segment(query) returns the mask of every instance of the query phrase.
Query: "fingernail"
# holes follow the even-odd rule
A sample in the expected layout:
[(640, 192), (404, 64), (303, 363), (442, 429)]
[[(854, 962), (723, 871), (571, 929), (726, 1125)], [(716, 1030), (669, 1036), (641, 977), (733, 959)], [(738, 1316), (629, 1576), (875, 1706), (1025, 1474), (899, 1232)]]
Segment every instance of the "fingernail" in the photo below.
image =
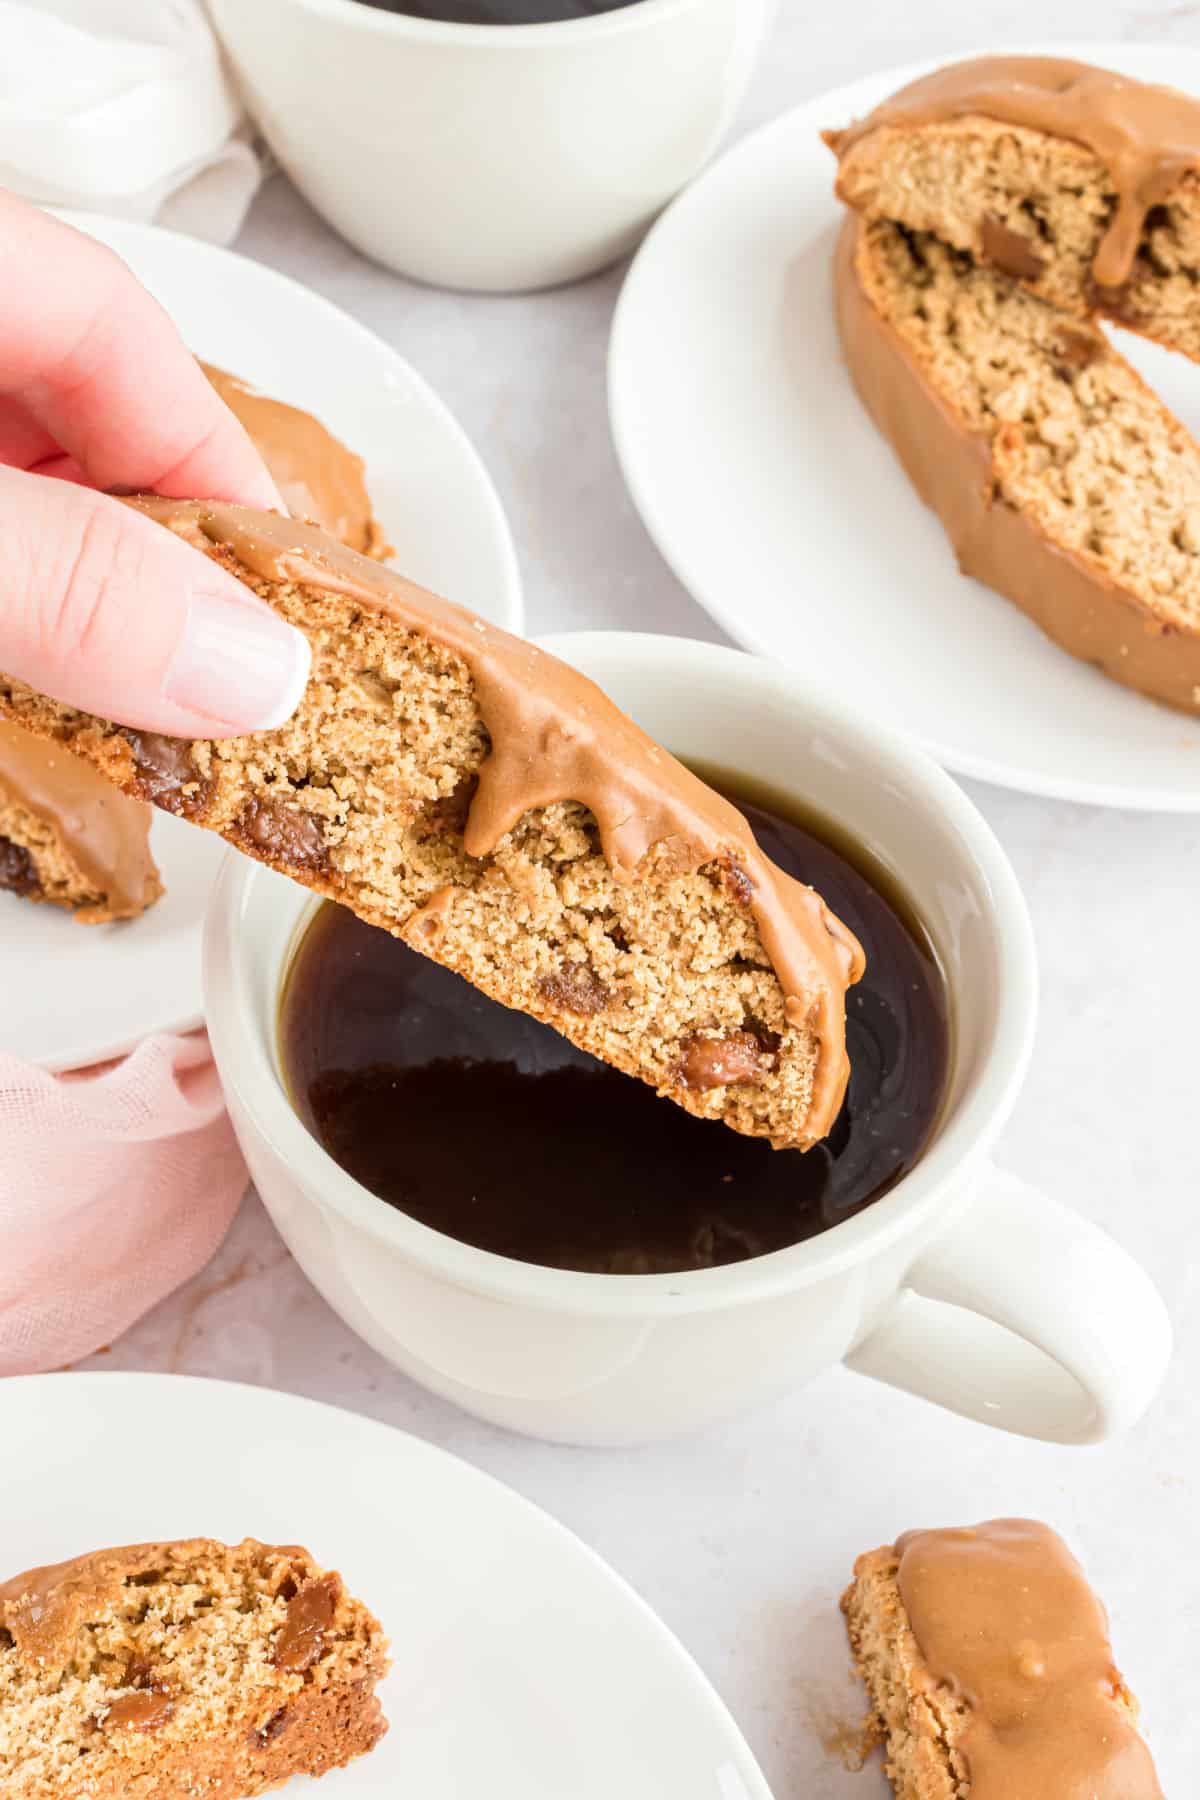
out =
[(294, 712), (304, 693), (311, 665), (311, 648), (305, 636), (262, 605), (201, 588), (191, 591), (185, 628), (161, 689), (165, 699), (240, 732), (263, 731), (278, 727)]

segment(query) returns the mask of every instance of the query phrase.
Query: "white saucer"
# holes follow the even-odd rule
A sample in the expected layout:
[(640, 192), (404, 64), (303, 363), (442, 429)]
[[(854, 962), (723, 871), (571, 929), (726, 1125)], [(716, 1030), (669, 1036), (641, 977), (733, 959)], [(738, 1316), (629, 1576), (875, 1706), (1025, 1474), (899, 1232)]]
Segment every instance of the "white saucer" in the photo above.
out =
[[(170, 312), (193, 350), (276, 396), (309, 409), (365, 459), (372, 498), (406, 574), (515, 631), (521, 629), (523, 609), (516, 556), (500, 502), (478, 455), (445, 405), (399, 354), (326, 300), (262, 265), (182, 235), (85, 214), (61, 214), (115, 249)], [(201, 1023), (200, 930), (209, 887), (225, 848), (220, 839), (160, 814), (154, 820), (152, 847), (169, 891), (156, 908), (135, 923), (84, 928), (59, 911), (0, 896), (0, 1048), (56, 1069), (80, 1066), (122, 1053), (151, 1032), (194, 1028)]]
[[(262, 1389), (178, 1377), (113, 1373), (14, 1378), (0, 1384), (0, 1427), (5, 1473), (0, 1489), (1, 1578), (93, 1548), (195, 1535), (303, 1543), (377, 1613), (391, 1639), (394, 1669), (380, 1690), (391, 1731), (372, 1755), (321, 1782), (321, 1796), (384, 1800), (403, 1794), (442, 1800), (771, 1800), (767, 1785), (725, 1707), (682, 1647), (628, 1586), (577, 1538), (518, 1495), (445, 1452), (384, 1425), (297, 1397)], [(130, 1460), (130, 1447), (149, 1442), (153, 1450)], [(86, 1504), (80, 1504), (80, 1473), (86, 1469)]]
[[(922, 505), (857, 400), (841, 361), (831, 311), (829, 261), (841, 211), (833, 197), (834, 161), (817, 133), (848, 122), (933, 63), (926, 62), (872, 76), (793, 110), (732, 148), (676, 202), (651, 231), (627, 278), (614, 321), (609, 368), (610, 411), (617, 449), (632, 495), (662, 554), (689, 590), (740, 643), (761, 654), (825, 674), (872, 716), (909, 731), (943, 764), (958, 772), (1040, 794), (1149, 810), (1200, 811), (1200, 724), (1122, 689), (1053, 646), (1010, 602), (959, 574), (941, 526)], [(1153, 81), (1200, 89), (1200, 53), (1176, 47), (1087, 44), (1058, 50)], [(1200, 367), (1124, 337), (1120, 345), (1191, 428), (1200, 428)]]

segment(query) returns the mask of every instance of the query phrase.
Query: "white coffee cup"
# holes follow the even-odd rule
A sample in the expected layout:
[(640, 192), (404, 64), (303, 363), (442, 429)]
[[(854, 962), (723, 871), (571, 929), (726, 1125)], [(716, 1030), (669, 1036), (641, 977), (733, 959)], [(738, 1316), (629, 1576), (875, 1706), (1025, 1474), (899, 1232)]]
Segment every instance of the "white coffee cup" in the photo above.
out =
[(1012, 868), (988, 826), (961, 790), (924, 755), (803, 676), (717, 645), (615, 631), (546, 639), (546, 646), (583, 669), (671, 749), (787, 790), (843, 826), (895, 876), (931, 932), (948, 978), (953, 1036), (948, 1097), (933, 1139), (916, 1166), (883, 1198), (814, 1239), (742, 1263), (684, 1274), (625, 1276), (560, 1271), (501, 1258), (444, 1236), (377, 1200), (333, 1162), (292, 1111), (279, 1072), (275, 1025), (282, 977), (316, 903), (294, 883), (231, 855), (216, 885), (206, 930), (205, 983), (208, 1028), (238, 1135), (263, 1202), (307, 1275), (354, 1331), (411, 1376), (475, 1414), (520, 1431), (563, 1441), (612, 1445), (645, 1441), (730, 1417), (842, 1360), (854, 1369), (985, 1423), (1061, 1443), (1095, 1442), (1131, 1424), (1155, 1394), (1169, 1361), (1171, 1333), (1163, 1303), (1141, 1268), (1097, 1226), (989, 1164), (988, 1153), (1012, 1106), (1028, 1065), (1037, 1009), (1032, 927)]
[(515, 291), (571, 282), (628, 252), (662, 206), (691, 179), (715, 149), (742, 98), (777, 0), (639, 0), (614, 12), (556, 23), (514, 26), (448, 24), (379, 10), (355, 0), (210, 0), (211, 12), (251, 110), (283, 167), (319, 211), (356, 247), (405, 275), (453, 288)]

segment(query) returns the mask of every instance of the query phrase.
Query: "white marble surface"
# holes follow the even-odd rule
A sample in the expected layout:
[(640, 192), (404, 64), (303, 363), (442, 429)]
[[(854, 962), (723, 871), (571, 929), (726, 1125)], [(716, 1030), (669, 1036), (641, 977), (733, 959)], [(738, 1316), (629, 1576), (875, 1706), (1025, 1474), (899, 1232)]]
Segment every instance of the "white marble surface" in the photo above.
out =
[[(632, 1580), (691, 1649), (733, 1707), (780, 1800), (883, 1796), (880, 1774), (848, 1774), (824, 1743), (857, 1713), (834, 1601), (856, 1552), (910, 1526), (1027, 1512), (1053, 1520), (1079, 1548), (1113, 1615), (1118, 1655), (1141, 1696), (1165, 1791), (1177, 1800), (1196, 1789), (1200, 1734), (1192, 1671), (1200, 1576), (1193, 1545), (1200, 1485), (1200, 1201), (1196, 1126), (1200, 969), (1194, 949), (1200, 822), (1097, 811), (971, 787), (1012, 856), (1032, 907), (1043, 964), (1044, 1005), (1035, 1069), (1001, 1145), (1000, 1161), (1101, 1221), (1156, 1275), (1177, 1323), (1177, 1355), (1168, 1386), (1148, 1418), (1120, 1443), (1081, 1452), (1024, 1443), (956, 1420), (840, 1372), (767, 1412), (708, 1438), (629, 1453), (575, 1451), (524, 1442), (469, 1420), (401, 1377), (344, 1329), (298, 1272), (252, 1196), (215, 1264), (92, 1366), (190, 1371), (281, 1387), (345, 1405), (426, 1436), (497, 1474), (571, 1525)], [(603, 386), (605, 341), (620, 270), (559, 294), (488, 300), (417, 289), (369, 265), (327, 231), (280, 177), (260, 197), (239, 247), (319, 289), (397, 345), (445, 396), (483, 452), (509, 511), (525, 573), (531, 630), (606, 625), (718, 636), (659, 560), (624, 493), (608, 439)], [(741, 128), (870, 67), (987, 41), (1012, 48), (1043, 34), (1200, 42), (1200, 5), (1060, 1), (1053, 12), (1031, 3), (851, 0), (825, 10), (786, 0)]]

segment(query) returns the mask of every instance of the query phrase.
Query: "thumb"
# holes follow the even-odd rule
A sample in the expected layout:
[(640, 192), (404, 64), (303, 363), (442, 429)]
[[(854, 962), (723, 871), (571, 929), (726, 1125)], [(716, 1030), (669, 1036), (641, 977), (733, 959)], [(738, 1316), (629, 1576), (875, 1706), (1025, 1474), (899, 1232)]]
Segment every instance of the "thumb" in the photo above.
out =
[(278, 726), (295, 710), (307, 682), (311, 655), (307, 639), (226, 571), (150, 519), (104, 494), (52, 478), (0, 467), (0, 668), (60, 702), (133, 727), (180, 737), (222, 737)]

